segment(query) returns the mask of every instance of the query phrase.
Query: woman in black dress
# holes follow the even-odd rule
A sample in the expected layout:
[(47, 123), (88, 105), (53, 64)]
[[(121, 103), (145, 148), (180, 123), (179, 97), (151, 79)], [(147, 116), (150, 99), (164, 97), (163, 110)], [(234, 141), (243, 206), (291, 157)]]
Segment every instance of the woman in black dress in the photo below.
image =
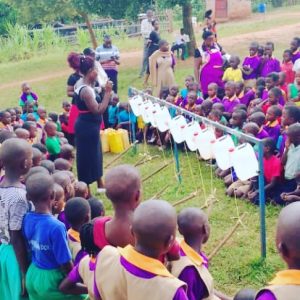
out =
[(149, 37), (147, 59), (147, 66), (146, 75), (144, 83), (145, 87), (148, 83), (149, 75), (150, 75), (149, 64), (149, 58), (153, 53), (159, 49), (159, 41), (161, 40), (159, 32), (159, 24), (157, 20), (153, 20), (155, 21), (152, 21), (153, 30), (150, 34)]
[(76, 103), (79, 110), (79, 116), (75, 124), (75, 140), (77, 151), (77, 157), (76, 157), (78, 177), (79, 181), (82, 181), (89, 185), (97, 180), (98, 190), (104, 187), (101, 179), (103, 174), (103, 163), (102, 150), (100, 138), (100, 127), (102, 120), (102, 116), (109, 103), (112, 90), (112, 84), (110, 81), (106, 83), (103, 99), (101, 99), (101, 96), (95, 93), (94, 89), (98, 74), (97, 73), (97, 68), (93, 59), (86, 56), (80, 56), (80, 72), (83, 76), (81, 85), (76, 88), (75, 92), (77, 96)]

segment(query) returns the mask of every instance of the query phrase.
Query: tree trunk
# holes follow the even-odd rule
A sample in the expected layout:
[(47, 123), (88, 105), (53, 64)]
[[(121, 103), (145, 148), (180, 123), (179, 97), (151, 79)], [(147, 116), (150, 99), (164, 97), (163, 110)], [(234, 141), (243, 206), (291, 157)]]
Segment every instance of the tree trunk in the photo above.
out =
[(80, 14), (85, 21), (86, 24), (90, 35), (91, 42), (93, 46), (94, 49), (96, 49), (98, 45), (97, 44), (96, 37), (90, 21), (87, 13), (85, 13), (81, 12)]
[(190, 1), (188, 0), (182, 5), (183, 25), (183, 26), (185, 34), (189, 35), (190, 41), (190, 42), (188, 45), (188, 51), (190, 56), (193, 56), (194, 54), (195, 49), (196, 45), (194, 30), (192, 22), (192, 5)]

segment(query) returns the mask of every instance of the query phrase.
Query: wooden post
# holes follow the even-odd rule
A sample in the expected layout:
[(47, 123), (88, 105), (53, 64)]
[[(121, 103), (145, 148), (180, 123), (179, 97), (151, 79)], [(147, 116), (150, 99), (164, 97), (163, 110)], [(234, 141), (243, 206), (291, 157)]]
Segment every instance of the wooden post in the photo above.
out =
[(115, 162), (119, 159), (123, 157), (134, 145), (135, 144), (131, 144), (130, 147), (129, 147), (117, 156), (112, 160), (105, 165), (104, 167), (105, 169), (112, 165)]
[(172, 163), (174, 162), (171, 162), (173, 161), (169, 162), (161, 167), (155, 171), (151, 173), (151, 174), (144, 178), (142, 180), (143, 183), (158, 173), (164, 169)]
[(167, 184), (167, 185), (163, 187), (163, 188), (150, 198), (150, 200), (157, 199), (169, 188), (169, 184)]
[(226, 243), (232, 236), (235, 232), (237, 229), (241, 224), (242, 219), (244, 218), (246, 214), (244, 213), (238, 220), (234, 226), (231, 230), (223, 239), (217, 246), (210, 254), (208, 257), (209, 262), (219, 251)]
[(190, 194), (190, 195), (185, 197), (182, 199), (178, 201), (173, 204), (171, 204), (175, 207), (190, 200), (191, 199), (195, 198), (198, 192), (197, 191)]

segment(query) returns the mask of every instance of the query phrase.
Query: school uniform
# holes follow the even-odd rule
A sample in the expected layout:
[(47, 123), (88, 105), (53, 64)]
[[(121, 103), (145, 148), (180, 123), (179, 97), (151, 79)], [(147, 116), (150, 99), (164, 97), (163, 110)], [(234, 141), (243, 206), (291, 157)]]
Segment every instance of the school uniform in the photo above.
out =
[(240, 104), (240, 102), (238, 98), (234, 95), (234, 96), (230, 98), (226, 97), (224, 97), (222, 102), (224, 106), (225, 110), (225, 112), (229, 113), (233, 113), (234, 109), (236, 105)]
[(293, 70), (293, 62), (291, 61), (287, 62), (285, 62), (281, 64), (281, 70), (284, 74), (285, 72), (286, 78), (285, 82), (286, 84), (290, 84), (294, 83), (295, 77), (295, 72)]
[[(285, 101), (286, 95), (284, 91), (284, 90), (281, 89), (282, 95), (283, 96), (280, 96), (279, 100), (279, 104), (283, 106), (285, 105)], [(268, 94), (269, 92), (266, 88), (263, 92), (262, 96), (262, 100), (265, 100), (269, 98)]]
[(188, 288), (187, 293), (189, 300), (208, 299), (206, 300), (220, 299), (214, 295), (214, 286), (213, 279), (208, 269), (208, 263), (207, 259), (203, 253), (198, 253), (182, 240), (180, 243), (180, 259), (176, 261), (171, 261), (171, 273), (176, 277), (187, 284)]
[(257, 55), (253, 55), (255, 56), (247, 56), (244, 60), (242, 66), (246, 66), (251, 68), (253, 70), (249, 75), (243, 73), (243, 77), (245, 84), (245, 86), (250, 87), (254, 87), (255, 85), (256, 79), (258, 78), (260, 65), (261, 63), (261, 58)]
[(258, 300), (298, 300), (300, 293), (300, 270), (285, 270), (277, 273), (274, 279), (270, 282), (268, 286), (259, 291), (255, 299)]
[(298, 50), (296, 50), (292, 55), (292, 59), (293, 65), (299, 58), (300, 60), (300, 51)]
[(271, 139), (272, 138), (276, 144), (280, 135), (281, 127), (277, 119), (273, 122), (267, 122), (265, 126), (264, 125), (264, 129), (268, 134)]
[(261, 140), (269, 137), (269, 135), (266, 130), (265, 130), (263, 126), (262, 126), (259, 131), (257, 135), (256, 136), (257, 139), (261, 139)]
[(220, 99), (216, 96), (212, 97), (213, 98), (209, 97), (205, 100), (208, 100), (212, 102), (213, 104), (217, 103), (221, 103), (222, 102), (221, 99)]
[(69, 248), (71, 252), (72, 258), (73, 261), (75, 265), (79, 263), (81, 259), (87, 255), (87, 253), (81, 249), (81, 244), (80, 239), (79, 232), (74, 230), (75, 229), (70, 228), (67, 233), (67, 236)]
[(109, 119), (108, 117), (109, 127), (111, 127), (112, 128), (116, 126), (118, 119), (118, 106), (109, 105), (108, 109), (108, 113)]
[(71, 272), (68, 274), (68, 278), (72, 283), (76, 283), (81, 282), (87, 287), (88, 291), (89, 298), (90, 300), (94, 300), (95, 299), (94, 286), (94, 273), (96, 265), (96, 259), (87, 255), (81, 259), (79, 263), (75, 265)]
[(53, 161), (57, 158), (61, 151), (61, 147), (59, 139), (57, 136), (53, 136), (51, 137), (47, 137), (45, 143), (47, 150), (49, 154), (49, 159)]
[(245, 93), (243, 90), (239, 95), (237, 95), (238, 100), (239, 98), (240, 103), (246, 105), (248, 108), (249, 103), (253, 100), (255, 99), (255, 92), (252, 90), (249, 91)]
[(100, 294), (102, 300), (162, 300), (188, 300), (185, 290), (185, 283), (174, 277), (159, 260), (154, 259), (141, 254), (130, 245), (123, 248), (115, 248), (109, 245), (103, 249), (98, 256), (96, 264), (95, 275), (96, 287)]
[(267, 58), (262, 59), (262, 62), (261, 77), (267, 77), (270, 73), (275, 72), (279, 73), (281, 71), (280, 67), (280, 63), (279, 60), (273, 57)]

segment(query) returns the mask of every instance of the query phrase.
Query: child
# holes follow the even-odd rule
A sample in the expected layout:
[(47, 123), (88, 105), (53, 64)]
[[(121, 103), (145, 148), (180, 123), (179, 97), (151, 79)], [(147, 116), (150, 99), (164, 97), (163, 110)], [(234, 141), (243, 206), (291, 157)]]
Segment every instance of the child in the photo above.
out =
[(274, 43), (272, 42), (267, 42), (264, 49), (264, 56), (262, 60), (260, 77), (261, 76), (263, 77), (267, 77), (267, 75), (273, 72), (275, 72), (279, 73), (280, 71), (280, 63), (277, 59), (273, 57), (274, 45)]
[(22, 228), (29, 248), (31, 253), (32, 262), (26, 275), (26, 285), (29, 296), (31, 300), (46, 299), (81, 299), (81, 296), (66, 296), (59, 292), (58, 287), (65, 274), (72, 270), (71, 254), (67, 244), (66, 234), (66, 230), (63, 224), (51, 215), (52, 207), (52, 203), (54, 199), (54, 182), (50, 175), (42, 174), (34, 174), (27, 179), (26, 184), (27, 196), (34, 204), (35, 208), (35, 212), (30, 212), (25, 215)]
[(54, 189), (55, 197), (52, 206), (52, 215), (57, 216), (60, 214), (63, 209), (65, 205), (64, 191), (62, 187), (59, 184), (55, 183), (54, 184)]
[(91, 217), (90, 206), (85, 198), (76, 197), (67, 201), (64, 209), (66, 218), (71, 227), (68, 231), (68, 235), (67, 236), (69, 248), (75, 265), (77, 265), (79, 262), (86, 254), (85, 252), (81, 250), (80, 240), (79, 236), (79, 232), (82, 225), (88, 223)]
[(162, 263), (158, 260), (160, 256), (166, 254), (173, 244), (176, 236), (176, 214), (174, 209), (168, 202), (157, 200), (148, 200), (139, 205), (134, 213), (132, 223), (132, 230), (135, 241), (135, 246), (128, 245), (124, 248), (116, 248), (108, 246), (103, 249), (98, 256), (95, 272), (95, 278), (96, 286), (103, 300), (116, 300), (129, 299), (137, 294), (139, 299), (150, 300), (155, 300), (162, 299), (166, 300), (179, 299), (188, 299), (184, 289), (185, 285), (183, 282), (173, 277)]
[(300, 100), (299, 96), (300, 86), (300, 70), (298, 71), (297, 71), (295, 75), (295, 79), (294, 83), (289, 85), (288, 88), (288, 100), (295, 103), (298, 106), (300, 106)]
[(225, 82), (231, 81), (236, 82), (238, 82), (243, 81), (242, 70), (238, 67), (240, 63), (240, 59), (238, 56), (232, 55), (229, 60), (229, 63), (230, 67), (225, 70), (222, 80)]
[(221, 103), (221, 101), (218, 97), (217, 95), (218, 91), (218, 85), (215, 83), (210, 83), (208, 86), (208, 95), (209, 97), (205, 100), (210, 100), (213, 104), (217, 103)]
[(187, 96), (187, 103), (184, 108), (189, 111), (192, 112), (194, 112), (196, 104), (197, 99), (197, 95), (196, 92), (192, 91), (190, 91)]
[(108, 245), (124, 247), (130, 244), (134, 245), (134, 239), (130, 230), (133, 213), (140, 202), (141, 192), (141, 184), (139, 172), (136, 168), (128, 165), (120, 165), (109, 170), (105, 177), (105, 181), (106, 195), (112, 203), (114, 210), (114, 217), (107, 217), (96, 219), (94, 227), (94, 240), (96, 245), (101, 249)]
[[(179, 91), (179, 87), (176, 85), (172, 85), (171, 87), (170, 85), (169, 92), (169, 96), (175, 97), (174, 98), (173, 103), (177, 103), (180, 97), (178, 95)], [(183, 99), (182, 97), (181, 99)]]
[(27, 141), (29, 140), (29, 137), (30, 135), (28, 130), (21, 128), (17, 128), (15, 131), (15, 133), (17, 137), (18, 138), (23, 139)]
[(53, 162), (49, 160), (42, 160), (41, 162), (41, 166), (48, 170), (48, 171), (50, 175), (54, 174), (55, 170), (54, 162)]
[[(282, 170), (281, 163), (280, 159), (276, 155), (276, 142), (271, 138), (267, 138), (263, 140), (264, 148), (264, 159), (263, 163), (264, 167), (265, 189), (266, 197), (272, 199), (276, 191), (277, 187), (280, 183), (281, 172)], [(258, 205), (259, 203), (258, 187), (256, 185), (253, 191), (248, 194), (248, 197), (252, 203)]]
[(288, 98), (287, 100), (288, 91), (288, 87), (286, 83), (286, 74), (284, 72), (280, 72), (279, 75), (279, 82), (278, 86), (282, 91), (285, 97), (284, 98), (285, 102), (287, 102)]
[(285, 193), (281, 194), (281, 198), (287, 203), (296, 202), (296, 201), (300, 201), (300, 175), (299, 173), (296, 179), (297, 185), (297, 186), (296, 190), (289, 193)]
[(293, 65), (296, 61), (296, 60), (300, 59), (300, 53), (299, 49), (300, 45), (300, 39), (299, 37), (295, 37), (291, 42), (290, 45), (290, 49), (292, 52), (292, 59)]
[[(230, 124), (233, 129), (239, 132), (241, 132), (245, 122), (246, 122), (247, 117), (247, 113), (243, 110), (237, 110), (233, 112), (232, 117), (230, 120)], [(235, 145), (236, 146), (237, 146), (239, 141), (237, 137), (234, 135), (231, 136)]]
[(189, 85), (195, 81), (194, 77), (192, 75), (188, 75), (185, 79), (185, 87), (187, 88), (185, 88), (180, 91), (180, 95), (182, 99), (186, 98), (187, 97), (188, 89)]
[(47, 122), (44, 128), (45, 132), (46, 132), (47, 136), (45, 144), (47, 148), (49, 155), (49, 159), (53, 161), (59, 156), (61, 149), (61, 147), (59, 139), (57, 135), (57, 127), (55, 123), (53, 122)]
[(71, 165), (72, 166), (74, 162), (75, 156), (74, 151), (74, 147), (72, 145), (68, 144), (65, 144), (61, 146), (61, 148), (60, 157), (64, 159), (68, 160)]
[(260, 128), (259, 127), (255, 122), (250, 122), (246, 123), (243, 127), (243, 132), (246, 134), (251, 135), (257, 138)]
[(42, 152), (38, 149), (33, 147), (32, 149), (33, 157), (33, 166), (39, 166), (41, 165), (42, 157)]
[(251, 89), (247, 91), (243, 90), (245, 89), (244, 83), (242, 82), (237, 82), (236, 85), (236, 95), (239, 100), (241, 104), (246, 105), (247, 108), (249, 104), (252, 100), (254, 100), (255, 96), (255, 92)]
[(285, 50), (283, 54), (283, 61), (281, 65), (281, 70), (286, 76), (286, 81), (285, 79), (286, 84), (290, 84), (294, 83), (295, 77), (295, 72), (293, 71), (292, 52), (291, 50)]
[(102, 201), (94, 197), (92, 197), (88, 199), (88, 202), (90, 206), (91, 210), (91, 220), (92, 220), (98, 217), (102, 217), (105, 216), (105, 209)]
[(119, 98), (117, 94), (113, 94), (112, 98), (111, 96), (111, 101), (109, 107), (108, 106), (109, 122), (109, 127), (111, 128), (115, 128), (117, 124), (118, 120), (118, 108)]
[[(176, 277), (187, 284), (187, 293), (188, 299), (205, 299), (203, 298), (213, 299), (215, 294), (220, 294), (214, 290), (213, 278), (208, 270), (208, 260), (204, 253), (201, 251), (202, 245), (207, 242), (210, 234), (210, 228), (207, 217), (202, 210), (195, 208), (187, 208), (179, 213), (177, 220), (179, 233), (185, 238), (180, 243), (180, 259), (176, 261), (171, 262), (171, 273)], [(227, 299), (224, 295), (221, 299)]]
[(279, 73), (273, 73), (275, 72), (271, 73), (266, 77), (266, 88), (263, 93), (262, 99), (265, 100), (268, 98), (268, 92), (275, 87), (279, 88), (280, 89), (282, 94), (279, 100), (279, 104), (282, 105), (286, 104), (285, 103), (285, 94), (283, 90), (278, 86), (280, 86), (279, 79)]
[(21, 119), (22, 111), (20, 107), (15, 107), (14, 109), (16, 113), (16, 116), (15, 125), (19, 125), (22, 126), (23, 124), (23, 120)]
[(72, 165), (70, 164), (68, 160), (61, 158), (57, 158), (54, 162), (55, 170), (62, 171), (71, 171), (72, 167)]
[(5, 169), (5, 175), (0, 184), (0, 203), (1, 207), (0, 212), (0, 267), (0, 299), (19, 300), (25, 293), (24, 287), (26, 270), (28, 266), (27, 257), (27, 253), (24, 239), (21, 230), (23, 218), (28, 210), (28, 203), (26, 199), (26, 191), (24, 186), (21, 182), (21, 177), (25, 175), (31, 167), (32, 161), (32, 153), (31, 146), (25, 141), (21, 139), (12, 138), (4, 141), (0, 149), (0, 156), (1, 164)]
[(51, 121), (55, 123), (56, 124), (56, 128), (58, 132), (61, 132), (62, 130), (61, 125), (59, 121), (59, 117), (57, 113), (51, 112), (49, 114), (49, 121)]
[(276, 87), (275, 87), (271, 89), (268, 94), (268, 98), (267, 101), (262, 102), (259, 106), (263, 107), (262, 108), (262, 111), (266, 114), (269, 107), (276, 105), (280, 108), (282, 108), (282, 107), (279, 103), (282, 96), (282, 93), (280, 89)]
[(89, 194), (88, 185), (84, 182), (80, 181), (76, 181), (74, 185), (75, 197), (82, 197), (80, 198), (88, 199)]
[(269, 134), (265, 131), (264, 126), (266, 119), (265, 114), (262, 112), (256, 112), (252, 114), (251, 114), (249, 118), (249, 121), (257, 124), (259, 128), (259, 131), (257, 135), (255, 136), (259, 139), (264, 139), (269, 137)]
[(48, 155), (47, 149), (45, 145), (41, 143), (36, 143), (32, 145), (33, 148), (37, 148), (38, 149), (42, 152), (43, 156), (43, 160), (46, 159), (47, 159)]
[(22, 93), (19, 100), (19, 104), (23, 110), (24, 112), (24, 109), (27, 103), (31, 103), (34, 105), (34, 109), (36, 112), (38, 105), (38, 96), (34, 93), (32, 92), (31, 88), (28, 83), (23, 83), (21, 87), (22, 89)]
[(69, 122), (69, 117), (71, 105), (70, 102), (66, 101), (63, 101), (62, 105), (63, 111), (59, 116), (59, 123), (60, 121), (62, 131), (67, 138), (69, 137), (69, 130), (68, 126)]
[(272, 138), (276, 144), (279, 137), (281, 129), (281, 127), (278, 121), (282, 114), (282, 110), (277, 106), (275, 105), (273, 105), (268, 108), (266, 116), (266, 120), (267, 122), (265, 126), (264, 125), (264, 129), (268, 134), (270, 138)]
[(237, 97), (236, 96), (236, 86), (234, 82), (230, 81), (228, 81), (225, 85), (225, 96), (222, 102), (224, 106), (225, 110), (224, 115), (227, 119), (230, 119), (231, 116), (235, 106), (240, 103)]
[(28, 121), (30, 120), (27, 120), (28, 118), (29, 113), (34, 119), (34, 121), (36, 121), (40, 118), (39, 117), (36, 111), (34, 111), (34, 105), (32, 103), (28, 102), (27, 102), (24, 107), (23, 111), (23, 115), (22, 113), (21, 118), (23, 122)]
[(240, 290), (234, 297), (233, 300), (255, 300), (256, 292), (255, 290), (251, 289), (244, 289)]
[(278, 272), (273, 280), (269, 284), (269, 285), (261, 290), (255, 298), (257, 300), (296, 300), (300, 292), (299, 277), (299, 257), (300, 249), (299, 244), (300, 234), (300, 222), (299, 218), (300, 212), (300, 203), (296, 202), (289, 205), (282, 209), (279, 215), (277, 226), (276, 241), (277, 248), (288, 269)]
[(37, 113), (39, 117), (39, 118), (37, 122), (41, 127), (41, 128), (45, 128), (44, 127), (47, 121), (47, 113), (45, 108), (44, 107), (40, 107), (37, 109)]
[[(80, 261), (73, 269), (60, 285), (60, 289), (63, 293), (67, 294), (86, 293), (88, 290), (89, 299), (93, 300), (96, 299), (94, 292), (94, 273), (96, 262), (96, 257), (100, 250), (93, 242), (93, 233), (94, 227), (93, 223), (88, 223), (81, 226), (80, 235), (81, 247), (84, 252), (88, 254), (80, 260)], [(83, 282), (84, 286), (81, 284)]]
[(4, 111), (0, 112), (0, 130), (6, 130), (12, 132), (13, 132), (13, 127), (11, 125), (11, 115), (9, 111)]
[(259, 46), (257, 42), (253, 42), (250, 44), (249, 51), (249, 56), (245, 58), (242, 65), (242, 69), (244, 82), (246, 87), (254, 88), (255, 86), (256, 80), (259, 74), (259, 70), (261, 62), (261, 58), (257, 55)]
[(118, 123), (117, 128), (122, 128), (128, 130), (130, 133), (132, 124), (136, 124), (137, 120), (136, 116), (130, 111), (130, 107), (128, 103), (121, 103), (123, 104), (119, 107), (124, 109), (123, 110), (119, 112), (118, 119)]

